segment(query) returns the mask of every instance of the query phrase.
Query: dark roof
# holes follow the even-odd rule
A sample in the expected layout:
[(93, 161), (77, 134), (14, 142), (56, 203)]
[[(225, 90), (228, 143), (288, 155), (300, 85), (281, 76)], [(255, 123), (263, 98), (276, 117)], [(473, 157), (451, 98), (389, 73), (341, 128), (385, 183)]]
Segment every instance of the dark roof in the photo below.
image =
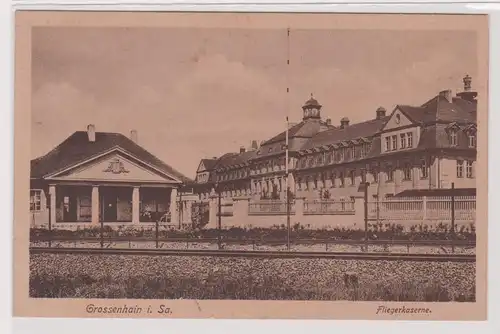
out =
[(416, 189), (406, 190), (399, 193), (394, 196), (399, 197), (409, 197), (430, 196), (428, 197), (435, 196), (476, 196), (476, 188), (459, 188), (453, 189), (446, 188), (448, 189)]
[(336, 128), (321, 132), (315, 136), (304, 145), (302, 149), (308, 149), (325, 145), (334, 144), (342, 141), (365, 137), (370, 137), (374, 135), (379, 131), (389, 118), (388, 116), (378, 119), (374, 119), (367, 121), (350, 125), (343, 128)]
[(247, 152), (237, 153), (228, 153), (220, 157), (214, 167), (216, 169), (244, 164), (245, 163), (256, 155), (256, 151), (245, 151)]
[(95, 132), (95, 142), (89, 142), (87, 131), (77, 131), (44, 156), (31, 160), (31, 178), (41, 178), (47, 175), (67, 168), (84, 161), (92, 157), (106, 152), (115, 147), (119, 147), (134, 157), (155, 167), (167, 174), (174, 176), (184, 182), (189, 182), (193, 181), (165, 163), (127, 137), (119, 133)]
[[(319, 132), (322, 131), (335, 128), (334, 126), (323, 121), (306, 120), (308, 121), (303, 121), (293, 126), (289, 129), (288, 134), (289, 139), (298, 137), (305, 138), (310, 138)], [(286, 131), (284, 131), (266, 141), (262, 145), (262, 146), (270, 144), (277, 142), (285, 142), (286, 138)]]
[(201, 162), (204, 166), (207, 171), (213, 170), (215, 166), (217, 163), (218, 159), (202, 159)]
[(426, 123), (435, 122), (462, 122), (475, 123), (477, 116), (477, 104), (457, 97), (453, 97), (451, 102), (439, 94), (419, 107), (404, 105), (398, 105), (397, 107), (414, 122)]
[(305, 102), (304, 107), (310, 107), (308, 106), (317, 107), (321, 107), (321, 106), (318, 101), (311, 96), (311, 98)]

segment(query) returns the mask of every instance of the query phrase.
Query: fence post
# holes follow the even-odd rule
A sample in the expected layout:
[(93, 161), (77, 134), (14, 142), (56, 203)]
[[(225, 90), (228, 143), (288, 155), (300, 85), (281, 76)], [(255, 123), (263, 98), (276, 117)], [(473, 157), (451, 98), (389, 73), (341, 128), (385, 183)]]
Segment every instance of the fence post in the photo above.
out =
[(452, 253), (454, 253), (455, 249), (455, 203), (455, 196), (454, 191), (455, 187), (453, 182), (451, 185), (452, 192), (451, 190), (451, 225), (452, 249)]
[(220, 250), (222, 245), (221, 238), (221, 224), (222, 214), (221, 193), (218, 185), (217, 184), (218, 202), (218, 209), (217, 213), (218, 217), (218, 240), (218, 249)]
[(101, 248), (103, 248), (104, 240), (104, 235), (103, 237), (104, 229), (104, 223), (102, 215), (101, 214), (100, 221), (100, 244)]
[[(48, 243), (48, 247), (51, 248), (52, 230), (52, 223), (51, 219), (52, 215), (51, 209), (52, 211), (51, 205), (49, 204), (49, 208), (48, 209), (49, 213), (48, 228), (49, 232), (48, 234), (49, 238)], [(48, 194), (48, 203), (49, 203), (51, 203), (51, 198), (52, 194)]]
[(423, 217), (423, 221), (426, 221), (427, 217), (427, 196), (423, 196), (422, 199), (422, 207)]
[(368, 189), (369, 183), (367, 182), (365, 182), (364, 193), (364, 215), (365, 235), (365, 251), (368, 251)]
[(156, 244), (156, 248), (158, 248), (158, 244), (159, 232), (159, 219), (156, 220), (155, 229), (155, 234)]

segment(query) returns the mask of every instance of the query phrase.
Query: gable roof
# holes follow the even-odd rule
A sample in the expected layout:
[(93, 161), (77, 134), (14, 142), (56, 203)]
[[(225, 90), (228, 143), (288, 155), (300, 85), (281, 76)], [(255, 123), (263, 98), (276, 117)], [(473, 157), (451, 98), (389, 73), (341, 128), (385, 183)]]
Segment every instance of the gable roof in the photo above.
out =
[(218, 159), (202, 159), (200, 163), (200, 165), (203, 164), (203, 167), (204, 165), (206, 171), (210, 171), (214, 169), (214, 168), (217, 163)]
[(102, 154), (116, 147), (120, 148), (139, 160), (151, 165), (163, 172), (177, 178), (183, 182), (192, 182), (192, 180), (182, 174), (122, 134), (117, 133), (99, 132), (95, 132), (95, 142), (90, 142), (86, 131), (76, 131), (56, 147), (45, 155), (31, 160), (31, 178), (42, 178), (46, 175), (59, 171), (85, 161), (96, 155)]
[(473, 102), (457, 97), (452, 97), (451, 101), (440, 95), (437, 95), (419, 107), (415, 107), (406, 105), (398, 105), (397, 107), (414, 122), (426, 123), (435, 122), (470, 122), (475, 123), (477, 116), (477, 104)]
[(374, 119), (367, 121), (346, 126), (345, 128), (337, 128), (325, 131), (319, 133), (306, 143), (302, 149), (304, 150), (326, 145), (328, 145), (356, 139), (364, 137), (370, 137), (376, 134), (391, 116), (386, 116), (378, 119)]

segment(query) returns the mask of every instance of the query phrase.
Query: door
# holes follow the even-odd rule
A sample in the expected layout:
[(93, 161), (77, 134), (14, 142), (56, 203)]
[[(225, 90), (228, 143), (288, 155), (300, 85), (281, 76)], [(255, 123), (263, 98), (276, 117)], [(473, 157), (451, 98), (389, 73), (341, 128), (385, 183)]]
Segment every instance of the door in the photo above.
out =
[(102, 213), (103, 221), (106, 222), (116, 222), (117, 220), (117, 198), (114, 196), (102, 196), (101, 201)]

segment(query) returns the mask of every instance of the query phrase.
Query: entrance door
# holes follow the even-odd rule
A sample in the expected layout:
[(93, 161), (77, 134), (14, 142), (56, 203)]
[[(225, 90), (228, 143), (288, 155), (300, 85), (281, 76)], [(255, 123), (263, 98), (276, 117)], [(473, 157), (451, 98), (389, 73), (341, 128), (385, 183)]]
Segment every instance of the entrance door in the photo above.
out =
[(63, 221), (66, 222), (76, 222), (77, 220), (77, 208), (76, 197), (72, 196), (64, 196), (63, 199)]
[(117, 201), (116, 196), (103, 196), (101, 200), (102, 213), (103, 221), (108, 222), (116, 222), (117, 220), (117, 205), (116, 207)]

